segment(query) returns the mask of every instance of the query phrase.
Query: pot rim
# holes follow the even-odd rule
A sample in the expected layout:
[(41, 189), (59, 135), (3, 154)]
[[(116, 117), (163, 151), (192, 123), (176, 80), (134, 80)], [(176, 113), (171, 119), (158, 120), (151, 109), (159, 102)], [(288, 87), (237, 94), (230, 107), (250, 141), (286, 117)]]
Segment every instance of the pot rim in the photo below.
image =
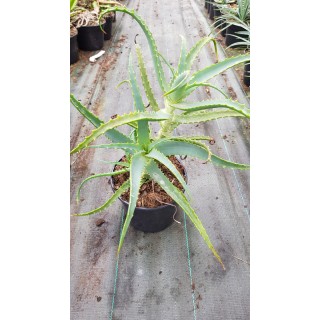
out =
[[(178, 206), (174, 200), (171, 204), (167, 204), (159, 206), (154, 208), (142, 207), (136, 207), (136, 209), (143, 210), (143, 211), (158, 210), (162, 208), (165, 208), (170, 206), (174, 206), (174, 205)], [(175, 157), (179, 163), (183, 166), (184, 170), (184, 176), (186, 179), (186, 184), (188, 179), (185, 167), (177, 157), (175, 155)], [(111, 187), (113, 192), (115, 192), (113, 181), (113, 178), (112, 175), (110, 180), (111, 182)], [(123, 203), (129, 206), (129, 202), (128, 202), (124, 200), (120, 197), (117, 198)], [(114, 171), (116, 164), (113, 169), (113, 171)], [(121, 162), (122, 156), (121, 159), (118, 161)]]

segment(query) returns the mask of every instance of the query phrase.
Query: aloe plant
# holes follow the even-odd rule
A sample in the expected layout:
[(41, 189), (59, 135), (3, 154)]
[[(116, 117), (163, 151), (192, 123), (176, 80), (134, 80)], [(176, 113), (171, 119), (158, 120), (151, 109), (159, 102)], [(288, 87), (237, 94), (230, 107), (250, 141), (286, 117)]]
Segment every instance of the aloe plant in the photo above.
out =
[(217, 17), (215, 24), (216, 26), (223, 23), (226, 23), (226, 27), (232, 24), (232, 25), (236, 25), (246, 29), (250, 24), (250, 0), (237, 0), (237, 4), (236, 8), (229, 6), (225, 4), (219, 3), (216, 4), (219, 8), (221, 12), (221, 16)]
[[(179, 62), (176, 68), (172, 67), (158, 50), (154, 39), (149, 29), (145, 23), (135, 12), (124, 7), (115, 7), (101, 12), (101, 17), (110, 11), (120, 11), (131, 15), (141, 27), (147, 38), (153, 61), (159, 85), (162, 91), (162, 102), (156, 99), (150, 84), (141, 49), (139, 45), (135, 46), (140, 74), (144, 91), (150, 105), (151, 111), (147, 111), (137, 80), (136, 72), (133, 66), (132, 55), (129, 56), (129, 80), (123, 81), (130, 83), (134, 104), (134, 111), (104, 122), (93, 114), (71, 94), (71, 102), (78, 111), (96, 127), (84, 140), (71, 151), (71, 155), (87, 148), (121, 149), (125, 152), (127, 161), (123, 165), (123, 169), (91, 176), (82, 182), (78, 191), (78, 197), (83, 184), (92, 179), (129, 172), (131, 177), (102, 205), (94, 210), (74, 215), (85, 216), (100, 212), (106, 209), (122, 194), (130, 188), (130, 195), (129, 206), (120, 239), (118, 250), (120, 252), (126, 233), (135, 210), (141, 184), (146, 181), (153, 180), (182, 208), (200, 233), (207, 245), (224, 268), (222, 260), (212, 244), (206, 231), (200, 220), (191, 206), (187, 196), (179, 189), (172, 184), (159, 168), (159, 164), (166, 166), (181, 184), (186, 193), (189, 194), (189, 189), (181, 175), (170, 161), (167, 156), (187, 155), (225, 168), (246, 169), (250, 167), (246, 164), (240, 164), (223, 159), (212, 153), (209, 147), (202, 141), (211, 140), (209, 136), (188, 136), (181, 137), (173, 135), (173, 130), (181, 124), (190, 124), (204, 122), (226, 117), (250, 117), (249, 109), (244, 105), (230, 99), (221, 91), (208, 82), (212, 78), (240, 63), (246, 62), (250, 59), (248, 55), (242, 55), (221, 61), (193, 73), (191, 71), (194, 61), (203, 47), (212, 41), (216, 50), (216, 40), (210, 37), (206, 37), (198, 41), (191, 49), (187, 50), (186, 42), (183, 36)], [(217, 100), (191, 101), (186, 101), (187, 97), (195, 90), (204, 86), (210, 86), (223, 94), (226, 98)], [(157, 135), (152, 135), (149, 127), (151, 122), (159, 122), (161, 127)], [(107, 137), (110, 143), (97, 145), (90, 145), (93, 141), (103, 135)], [(120, 132), (117, 127), (128, 125), (132, 128), (132, 133), (128, 136)], [(171, 78), (166, 81), (164, 73), (162, 62), (170, 68)]]

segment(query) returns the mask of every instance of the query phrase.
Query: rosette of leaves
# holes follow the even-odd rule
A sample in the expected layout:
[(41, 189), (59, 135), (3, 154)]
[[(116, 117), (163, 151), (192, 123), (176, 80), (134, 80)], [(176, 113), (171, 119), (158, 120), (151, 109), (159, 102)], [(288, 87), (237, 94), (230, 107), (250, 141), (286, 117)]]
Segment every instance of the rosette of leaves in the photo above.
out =
[[(173, 136), (173, 130), (181, 124), (190, 124), (199, 123), (226, 117), (250, 117), (249, 109), (244, 105), (227, 97), (219, 100), (210, 100), (191, 102), (185, 99), (196, 89), (207, 85), (223, 93), (207, 81), (237, 64), (249, 61), (249, 55), (242, 55), (224, 60), (192, 73), (191, 68), (201, 49), (208, 43), (213, 42), (216, 50), (216, 41), (212, 38), (206, 37), (198, 41), (191, 49), (187, 50), (186, 42), (183, 37), (178, 66), (174, 69), (159, 52), (152, 34), (144, 22), (135, 12), (123, 7), (116, 7), (105, 11), (120, 11), (131, 15), (138, 23), (146, 35), (151, 53), (159, 85), (163, 93), (161, 102), (156, 99), (150, 84), (141, 49), (137, 44), (136, 51), (140, 75), (144, 91), (148, 101), (144, 103), (137, 81), (131, 53), (129, 59), (129, 79), (124, 81), (130, 83), (134, 104), (134, 111), (104, 122), (82, 105), (75, 97), (71, 95), (71, 103), (80, 113), (96, 127), (81, 143), (72, 150), (71, 155), (87, 148), (122, 149), (126, 155), (126, 162), (121, 162), (123, 169), (91, 176), (84, 180), (79, 187), (78, 196), (83, 184), (92, 179), (120, 174), (126, 172), (130, 173), (129, 179), (121, 185), (109, 199), (99, 207), (88, 212), (75, 214), (81, 216), (94, 214), (106, 209), (130, 187), (130, 196), (129, 205), (118, 248), (118, 253), (123, 244), (126, 233), (135, 210), (140, 188), (143, 183), (150, 180), (157, 182), (160, 186), (185, 212), (199, 232), (208, 246), (224, 269), (222, 260), (212, 244), (206, 231), (199, 218), (191, 206), (188, 198), (189, 190), (182, 176), (168, 158), (172, 155), (191, 156), (224, 168), (245, 169), (250, 167), (246, 164), (240, 164), (223, 159), (212, 153), (208, 146), (203, 142), (213, 138), (205, 136)], [(159, 168), (159, 164), (166, 166), (181, 184), (185, 191), (185, 194), (172, 184)], [(91, 143), (102, 135), (106, 136), (111, 143), (96, 145)], [(155, 136), (151, 134), (150, 126), (151, 122), (160, 122), (160, 129)], [(132, 129), (132, 133), (128, 136), (120, 132), (117, 127), (129, 125)], [(163, 63), (171, 70), (171, 78), (166, 81), (162, 64)], [(147, 111), (146, 106), (150, 104), (151, 111)], [(106, 13), (102, 11), (101, 16)]]
[[(240, 43), (235, 43), (230, 46), (235, 46), (240, 44), (246, 47), (250, 47), (250, 42), (249, 38), (250, 34), (250, 0), (237, 0), (237, 4), (236, 8), (223, 4), (216, 3), (220, 10), (222, 15), (217, 18), (214, 24), (216, 28), (220, 28), (220, 32), (226, 28), (231, 25), (235, 25), (241, 27), (244, 31), (237, 31), (237, 35), (233, 35), (241, 41)], [(222, 24), (225, 26), (221, 29)]]

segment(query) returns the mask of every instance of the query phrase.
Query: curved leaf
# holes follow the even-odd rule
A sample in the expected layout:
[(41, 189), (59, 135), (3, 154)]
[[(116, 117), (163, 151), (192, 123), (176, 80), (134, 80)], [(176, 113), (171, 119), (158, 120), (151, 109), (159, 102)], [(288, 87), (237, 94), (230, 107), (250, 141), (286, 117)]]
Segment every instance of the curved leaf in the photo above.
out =
[(246, 105), (233, 100), (228, 99), (228, 100), (224, 99), (226, 100), (208, 100), (193, 102), (187, 102), (176, 104), (172, 104), (171, 106), (177, 109), (186, 111), (187, 112), (191, 112), (204, 110), (208, 109), (223, 108), (229, 109), (237, 112), (243, 115), (248, 118), (250, 118), (250, 109), (246, 107)]
[(180, 182), (184, 189), (188, 194), (190, 197), (190, 192), (188, 187), (184, 179), (180, 173), (170, 160), (163, 154), (156, 149), (154, 148), (146, 155), (148, 158), (152, 158), (158, 161), (167, 167), (177, 179)]
[(102, 211), (107, 208), (120, 197), (122, 193), (123, 193), (129, 188), (130, 184), (128, 179), (127, 181), (123, 183), (121, 187), (117, 190), (115, 192), (103, 205), (93, 210), (84, 213), (76, 214), (71, 215), (73, 216), (86, 216), (101, 212)]
[[(135, 110), (137, 111), (144, 112), (145, 110), (138, 84), (137, 83), (136, 76), (132, 63), (132, 57), (130, 52), (129, 59), (129, 68), (130, 82), (132, 90), (132, 94), (134, 99)], [(137, 122), (138, 125), (137, 129), (137, 133), (138, 141), (141, 146), (147, 146), (150, 140), (150, 134), (148, 121), (144, 120), (142, 120)]]
[(110, 143), (112, 144), (107, 144), (93, 145), (86, 147), (89, 148), (97, 148), (114, 149), (118, 149), (136, 151), (143, 151), (142, 147), (138, 144), (134, 143)]
[(235, 111), (229, 110), (216, 110), (214, 111), (201, 111), (177, 115), (174, 117), (174, 121), (179, 124), (188, 124), (204, 122), (215, 120), (222, 118), (231, 117), (244, 117), (243, 115)]
[(158, 113), (152, 112), (135, 112), (118, 116), (117, 118), (109, 120), (108, 122), (103, 124), (99, 127), (91, 132), (91, 134), (84, 139), (78, 146), (71, 151), (71, 154), (78, 152), (87, 147), (90, 143), (103, 134), (109, 130), (122, 125), (132, 122), (140, 120), (160, 121), (168, 119), (171, 116), (161, 111), (156, 112)]
[(161, 62), (159, 57), (159, 53), (154, 39), (151, 33), (144, 20), (142, 20), (140, 16), (136, 14), (134, 10), (130, 10), (124, 7), (120, 7), (116, 6), (116, 7), (111, 8), (101, 12), (99, 16), (99, 23), (105, 14), (109, 12), (113, 12), (117, 11), (126, 13), (133, 17), (134, 20), (139, 24), (146, 36), (153, 61), (156, 74), (159, 84), (162, 90), (165, 91), (167, 90), (167, 84), (166, 84), (163, 70)]
[(154, 96), (148, 77), (143, 58), (140, 46), (138, 45), (136, 45), (136, 51), (138, 59), (139, 66), (140, 72), (141, 77), (142, 81), (145, 91), (147, 97), (154, 112), (159, 110), (159, 107)]
[(128, 228), (134, 213), (136, 207), (136, 203), (138, 198), (141, 182), (145, 169), (146, 169), (147, 159), (142, 153), (137, 153), (132, 156), (130, 167), (130, 198), (129, 205), (125, 220), (121, 234), (118, 249), (118, 254), (120, 251)]
[[(70, 100), (74, 107), (89, 121), (97, 128), (98, 127), (102, 124), (104, 124), (105, 123), (93, 114), (84, 106), (71, 94), (70, 96)], [(105, 134), (107, 138), (108, 138), (113, 142), (123, 142), (121, 143), (128, 142), (132, 142), (132, 140), (125, 135), (123, 134), (119, 131), (115, 129), (111, 129)]]
[(210, 240), (208, 235), (199, 218), (194, 211), (190, 205), (188, 201), (182, 192), (172, 184), (166, 176), (162, 172), (158, 167), (156, 163), (152, 159), (147, 167), (147, 172), (166, 192), (184, 211), (190, 219), (201, 235), (207, 245), (219, 262), (225, 271), (225, 267), (218, 253), (215, 249)]
[(234, 57), (228, 58), (222, 61), (207, 67), (195, 73), (191, 78), (189, 82), (189, 84), (196, 83), (201, 83), (207, 81), (230, 68), (231, 68), (241, 63), (245, 62), (250, 61), (250, 56), (251, 55), (247, 54), (245, 55), (241, 55)]
[(187, 55), (186, 60), (186, 70), (190, 70), (195, 59), (198, 55), (202, 48), (208, 43), (212, 41), (214, 43), (215, 53), (218, 61), (217, 41), (214, 38), (210, 37), (205, 37), (201, 39), (191, 48), (191, 49)]
[(186, 65), (186, 60), (187, 56), (186, 47), (186, 42), (185, 38), (181, 35), (180, 36), (182, 40), (181, 44), (181, 48), (180, 55), (178, 66), (178, 74), (180, 74), (185, 71), (188, 70), (190, 69), (188, 68), (187, 70)]
[(158, 142), (152, 143), (151, 146), (153, 149), (154, 147), (165, 155), (169, 156), (170, 155), (186, 155), (191, 157), (195, 157), (201, 160), (207, 161), (209, 159), (214, 164), (221, 167), (226, 168), (240, 169), (243, 170), (249, 169), (250, 166), (246, 164), (241, 164), (223, 159), (215, 155), (210, 151), (208, 153), (208, 147), (202, 145), (196, 144), (196, 141), (189, 140), (178, 140), (178, 137), (171, 139), (163, 139)]
[(96, 174), (89, 177), (83, 180), (78, 188), (77, 193), (77, 201), (79, 201), (80, 193), (81, 190), (84, 184), (92, 179), (103, 177), (112, 176), (128, 172), (128, 169), (125, 169), (121, 170), (104, 173)]

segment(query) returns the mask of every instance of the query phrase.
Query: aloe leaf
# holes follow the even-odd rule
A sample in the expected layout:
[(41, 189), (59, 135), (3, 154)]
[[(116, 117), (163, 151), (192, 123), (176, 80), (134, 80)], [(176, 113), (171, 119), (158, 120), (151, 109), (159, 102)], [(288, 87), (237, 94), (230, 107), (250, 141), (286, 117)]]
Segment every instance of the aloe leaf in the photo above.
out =
[(217, 87), (209, 83), (203, 82), (205, 83), (194, 83), (191, 85), (186, 87), (186, 92), (189, 89), (196, 87), (196, 88), (199, 87), (203, 86), (210, 87), (216, 90), (221, 93), (224, 97), (228, 99), (227, 93), (226, 95), (222, 90), (221, 90)]
[(146, 36), (153, 61), (156, 74), (159, 84), (163, 92), (167, 91), (167, 84), (166, 84), (163, 70), (161, 62), (159, 57), (159, 53), (154, 39), (152, 34), (146, 24), (144, 20), (142, 20), (140, 16), (136, 14), (134, 10), (130, 10), (124, 7), (119, 7), (115, 6), (117, 7), (110, 8), (101, 12), (99, 16), (99, 22), (100, 22), (102, 18), (106, 13), (111, 12), (117, 11), (126, 13), (133, 17), (134, 20), (139, 24)]
[(128, 169), (122, 169), (124, 170), (120, 170), (111, 172), (96, 174), (89, 177), (83, 180), (78, 188), (77, 193), (77, 201), (79, 201), (80, 193), (81, 190), (84, 184), (92, 179), (103, 177), (112, 176), (128, 172)]
[(170, 90), (165, 93), (164, 96), (166, 96), (170, 94), (187, 83), (187, 81), (190, 71), (186, 71), (177, 76), (176, 78), (173, 82), (171, 86)]
[(243, 115), (235, 111), (229, 110), (216, 110), (214, 111), (201, 111), (177, 115), (174, 117), (174, 121), (179, 124), (188, 124), (204, 122), (215, 120), (222, 118), (231, 117), (244, 117)]
[[(151, 144), (151, 147), (154, 147), (165, 155), (167, 156), (174, 155), (186, 155), (191, 157), (195, 157), (201, 160), (207, 161), (209, 159), (214, 164), (221, 167), (226, 168), (240, 169), (243, 170), (249, 169), (250, 166), (246, 164), (241, 164), (223, 159), (211, 153), (213, 152), (208, 153), (208, 148), (200, 145), (195, 144), (196, 141), (178, 140), (168, 139), (164, 139), (159, 142)], [(174, 139), (178, 139), (176, 136)]]
[(101, 212), (102, 211), (106, 209), (121, 196), (122, 193), (126, 191), (129, 187), (130, 186), (129, 181), (128, 179), (127, 181), (123, 183), (119, 189), (115, 191), (115, 193), (101, 206), (93, 210), (84, 213), (76, 214), (71, 215), (73, 216), (86, 216)]
[(208, 43), (212, 41), (214, 43), (215, 53), (218, 61), (218, 57), (217, 44), (215, 39), (211, 37), (205, 37), (201, 39), (191, 48), (191, 49), (187, 55), (186, 60), (186, 70), (190, 70), (195, 59), (198, 55), (202, 48)]
[(173, 68), (164, 56), (159, 52), (158, 53), (160, 57), (163, 61), (169, 68), (171, 72), (173, 77), (175, 77), (175, 70)]
[(131, 143), (113, 143), (109, 144), (105, 144), (93, 145), (86, 147), (89, 148), (97, 148), (114, 149), (118, 149), (136, 151), (141, 151), (143, 150), (141, 146), (139, 144)]
[(132, 157), (130, 165), (130, 199), (125, 221), (123, 227), (120, 238), (118, 249), (118, 254), (120, 251), (128, 228), (132, 218), (134, 214), (134, 211), (136, 207), (136, 203), (138, 198), (141, 182), (145, 169), (146, 169), (147, 159), (145, 156), (140, 153), (135, 153)]
[(124, 162), (120, 161), (122, 162), (115, 161), (111, 161), (99, 160), (97, 160), (106, 164), (119, 165), (120, 165), (124, 167), (128, 167), (131, 165), (127, 162)]
[[(145, 108), (142, 99), (138, 84), (137, 83), (136, 76), (132, 63), (132, 57), (130, 52), (129, 59), (129, 68), (130, 82), (132, 90), (132, 94), (134, 99), (135, 110), (141, 112), (145, 111)], [(142, 121), (138, 121), (137, 136), (138, 134), (138, 141), (140, 145), (145, 147), (149, 144), (150, 138), (150, 133), (148, 121), (144, 120)]]
[[(70, 100), (74, 107), (89, 121), (97, 128), (102, 124), (104, 124), (105, 123), (93, 114), (84, 106), (71, 94), (70, 96)], [(125, 135), (123, 134), (119, 131), (115, 129), (112, 129), (107, 132), (106, 133), (106, 137), (108, 138), (113, 142), (132, 142), (132, 140)]]
[(122, 115), (110, 120), (102, 125), (96, 129), (92, 130), (91, 134), (84, 139), (80, 144), (71, 151), (71, 154), (78, 152), (87, 147), (90, 143), (109, 130), (122, 125), (132, 122), (140, 120), (159, 121), (168, 119), (171, 116), (161, 111), (158, 112), (135, 112), (127, 114)]
[(177, 169), (173, 164), (166, 156), (156, 149), (152, 149), (146, 156), (149, 158), (152, 158), (158, 161), (168, 168), (181, 184), (186, 192), (190, 197), (190, 191), (184, 179), (180, 173)]
[(117, 90), (121, 85), (123, 85), (125, 83), (130, 83), (130, 81), (126, 79), (126, 80), (121, 81), (116, 87)]
[(200, 83), (205, 82), (212, 78), (233, 67), (241, 63), (245, 62), (250, 61), (250, 57), (249, 53), (244, 55), (240, 55), (235, 57), (228, 58), (222, 61), (207, 67), (195, 73), (190, 79), (189, 84), (196, 83)]
[(77, 0), (70, 0), (70, 12), (74, 9), (77, 4)]
[(193, 102), (187, 102), (176, 104), (170, 105), (173, 107), (177, 109), (186, 111), (187, 112), (191, 112), (204, 110), (208, 109), (223, 108), (229, 109), (237, 112), (243, 115), (248, 118), (250, 118), (250, 109), (246, 107), (246, 105), (230, 99), (225, 99), (223, 100), (208, 100)]
[(167, 156), (174, 155), (186, 155), (204, 160), (208, 159), (210, 155), (210, 152), (207, 147), (205, 148), (197, 144), (195, 140), (189, 141), (185, 140), (181, 139), (182, 140), (175, 140), (179, 138), (177, 137), (169, 139), (162, 139), (161, 141), (157, 141), (151, 144), (149, 148), (155, 148), (162, 153)]
[(180, 55), (178, 66), (178, 74), (180, 74), (188, 70), (186, 67), (186, 61), (187, 55), (186, 42), (185, 38), (181, 35), (180, 36), (182, 40), (181, 44), (181, 48)]
[(225, 267), (218, 253), (215, 249), (211, 242), (209, 237), (199, 218), (194, 211), (190, 205), (188, 201), (181, 191), (172, 184), (169, 180), (162, 172), (154, 161), (151, 161), (147, 167), (147, 172), (163, 189), (182, 209), (187, 215), (190, 219), (201, 235), (207, 245), (219, 262), (225, 271)]
[(148, 77), (143, 58), (140, 46), (136, 45), (136, 51), (138, 59), (139, 66), (140, 72), (141, 77), (142, 81), (145, 91), (147, 97), (150, 103), (150, 105), (154, 112), (159, 110), (159, 107), (154, 96)]

